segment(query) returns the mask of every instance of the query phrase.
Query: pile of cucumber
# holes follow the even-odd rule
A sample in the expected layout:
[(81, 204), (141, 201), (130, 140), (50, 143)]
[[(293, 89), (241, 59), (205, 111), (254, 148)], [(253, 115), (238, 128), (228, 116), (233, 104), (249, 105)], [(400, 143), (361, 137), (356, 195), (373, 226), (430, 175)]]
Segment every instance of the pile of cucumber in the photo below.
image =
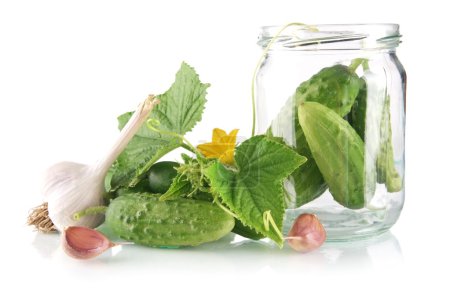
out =
[(295, 118), (294, 124), (295, 138), (294, 147), (298, 153), (308, 158), (307, 162), (300, 166), (291, 176), (295, 190), (295, 207), (299, 207), (317, 198), (328, 189), (336, 202), (350, 209), (362, 209), (374, 194), (377, 182), (385, 185), (388, 192), (397, 192), (402, 189), (403, 181), (395, 167), (390, 118), (390, 100), (385, 87), (378, 87), (371, 84), (372, 90), (368, 90), (368, 82), (376, 76), (366, 69), (360, 78), (353, 67), (338, 64), (331, 67), (324, 68), (298, 87), (293, 98), (287, 102), (268, 130), (269, 135), (283, 136), (285, 129), (293, 124), (287, 116)]
[[(294, 122), (295, 128), (295, 143), (292, 147), (301, 155), (309, 159), (291, 174), (291, 180), (295, 189), (295, 207), (299, 207), (313, 200), (329, 189), (335, 201), (345, 207), (352, 209), (364, 208), (366, 203), (374, 194), (377, 182), (385, 185), (388, 192), (399, 192), (402, 188), (403, 182), (395, 167), (390, 119), (390, 96), (372, 91), (371, 98), (368, 92), (371, 74), (369, 70), (364, 70), (364, 76), (358, 76), (354, 67), (338, 64), (333, 66), (324, 68), (308, 80), (300, 84), (294, 95), (285, 105), (265, 135), (275, 137), (283, 137), (283, 130)], [(120, 189), (115, 192), (106, 212), (106, 224), (118, 237), (142, 245), (160, 247), (194, 246), (219, 239), (232, 231), (245, 237), (259, 239), (261, 235), (244, 226), (222, 207), (214, 203), (212, 195), (201, 199), (180, 197), (162, 201), (158, 198), (168, 190), (177, 174), (178, 162), (158, 162), (151, 167), (145, 179), (132, 189)], [(377, 108), (373, 108), (375, 100)]]

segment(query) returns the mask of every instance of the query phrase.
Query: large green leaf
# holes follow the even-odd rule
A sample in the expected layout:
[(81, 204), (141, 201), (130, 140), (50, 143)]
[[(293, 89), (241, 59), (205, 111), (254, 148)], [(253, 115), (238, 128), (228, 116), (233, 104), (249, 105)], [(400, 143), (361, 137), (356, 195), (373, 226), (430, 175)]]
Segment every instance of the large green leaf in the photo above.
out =
[[(163, 94), (156, 96), (161, 101), (153, 110), (149, 117), (158, 121), (160, 125), (158, 129), (162, 131), (168, 131), (183, 135), (192, 130), (196, 123), (201, 120), (202, 115), (206, 101), (206, 90), (210, 84), (202, 84), (194, 69), (187, 64), (183, 62), (170, 89)], [(110, 170), (106, 184), (108, 191), (112, 191), (122, 187), (132, 187), (136, 185), (152, 165), (163, 156), (177, 147), (181, 146), (182, 142), (180, 138), (169, 135), (156, 132), (143, 125), (125, 149), (120, 155)], [(119, 129), (122, 129), (129, 120), (133, 112), (128, 112), (118, 117), (119, 125)]]
[(206, 174), (210, 181), (212, 192), (217, 194), (221, 197), (222, 201), (237, 217), (243, 224), (268, 237), (275, 241), (278, 245), (282, 246), (283, 240), (272, 226), (267, 230), (264, 224), (264, 213), (269, 211), (278, 230), (282, 232), (282, 225), (285, 211), (282, 181), (298, 167), (306, 161), (305, 157), (299, 155), (293, 150), (282, 144), (262, 136), (256, 136), (249, 139), (236, 148), (235, 157), (236, 168), (227, 167), (217, 161), (206, 170)]

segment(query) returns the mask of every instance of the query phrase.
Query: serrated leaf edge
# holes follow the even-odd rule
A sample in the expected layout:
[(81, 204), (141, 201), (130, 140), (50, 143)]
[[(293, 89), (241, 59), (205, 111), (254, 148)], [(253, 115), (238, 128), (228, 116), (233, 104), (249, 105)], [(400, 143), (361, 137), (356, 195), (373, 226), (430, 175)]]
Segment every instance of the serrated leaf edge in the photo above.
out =
[[(299, 154), (294, 150), (288, 146), (279, 142), (277, 142), (268, 138), (264, 135), (257, 135), (245, 141), (239, 145), (236, 149), (236, 154), (238, 154), (239, 147), (253, 139), (258, 138), (264, 141), (277, 146), (281, 146), (293, 153), (297, 160), (292, 163), (298, 164), (292, 171), (288, 171), (281, 173), (284, 174), (279, 176), (283, 177), (275, 182), (273, 187), (278, 188), (278, 202), (281, 202), (284, 209), (283, 186), (283, 182), (290, 174), (307, 161), (307, 158)], [(281, 248), (283, 245), (283, 239), (275, 240), (267, 235), (267, 231), (262, 231), (254, 226), (250, 224), (244, 219), (241, 217), (243, 216), (241, 212), (231, 208), (231, 207), (222, 200), (222, 204), (223, 204), (234, 213), (244, 226), (251, 228), (267, 237), (271, 238)], [(215, 161), (210, 167), (217, 167), (217, 165), (221, 165), (228, 171), (236, 172), (231, 170), (223, 165), (219, 161)], [(211, 190), (217, 194), (222, 198), (217, 190), (215, 190), (214, 186), (211, 186)], [(262, 216), (269, 211), (270, 214), (271, 210), (266, 210), (264, 211), (259, 211)], [(282, 231), (283, 227), (279, 228), (279, 230)], [(278, 235), (276, 231), (275, 230), (275, 235)], [(283, 213), (283, 219), (285, 214)]]

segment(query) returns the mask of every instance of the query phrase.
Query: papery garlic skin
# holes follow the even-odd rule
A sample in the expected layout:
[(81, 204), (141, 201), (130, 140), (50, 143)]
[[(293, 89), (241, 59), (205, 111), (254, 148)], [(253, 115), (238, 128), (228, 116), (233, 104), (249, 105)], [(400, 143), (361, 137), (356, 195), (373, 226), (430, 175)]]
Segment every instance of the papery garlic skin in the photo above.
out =
[(48, 202), (48, 208), (49, 216), (56, 228), (62, 232), (67, 226), (83, 226), (94, 228), (101, 224), (104, 219), (104, 215), (87, 215), (78, 220), (73, 219), (73, 215), (90, 207), (103, 205), (104, 201), (104, 180), (108, 170), (136, 133), (145, 121), (155, 105), (160, 102), (151, 94), (146, 100), (141, 103), (130, 119), (120, 133), (118, 138), (107, 155), (96, 164), (92, 165), (86, 165), (73, 162), (60, 162), (50, 167), (45, 173), (42, 190), (44, 200)]
[(288, 243), (294, 250), (305, 253), (314, 250), (318, 248), (325, 242), (326, 238), (326, 232), (323, 226), (317, 216), (313, 214), (303, 214), (298, 216), (292, 226), (291, 230), (289, 231), (287, 239)]
[(104, 215), (100, 214), (94, 215), (87, 215), (78, 220), (73, 219), (73, 214), (93, 206), (99, 206), (104, 204), (104, 177), (97, 174), (90, 166), (72, 162), (61, 162), (54, 165), (47, 170), (44, 176), (43, 194), (48, 203), (49, 216), (52, 221), (59, 231), (63, 231), (65, 227), (72, 226), (82, 226), (94, 228), (100, 225), (104, 220)]

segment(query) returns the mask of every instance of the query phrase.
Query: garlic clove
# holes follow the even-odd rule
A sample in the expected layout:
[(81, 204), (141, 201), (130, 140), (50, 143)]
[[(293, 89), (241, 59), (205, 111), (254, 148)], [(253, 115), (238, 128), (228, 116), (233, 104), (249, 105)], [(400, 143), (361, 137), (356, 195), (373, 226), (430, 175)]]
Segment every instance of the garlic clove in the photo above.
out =
[(320, 247), (324, 242), (326, 238), (326, 232), (323, 226), (316, 215), (312, 214), (303, 214), (298, 216), (288, 234), (287, 240), (290, 247), (297, 251), (304, 253), (314, 250)]
[(101, 254), (110, 248), (116, 246), (116, 244), (112, 243), (109, 239), (99, 232), (95, 230), (86, 227), (76, 226), (72, 226), (66, 228), (63, 233), (62, 238), (63, 248), (66, 253), (70, 256), (74, 258), (81, 259), (88, 259), (93, 258)]

